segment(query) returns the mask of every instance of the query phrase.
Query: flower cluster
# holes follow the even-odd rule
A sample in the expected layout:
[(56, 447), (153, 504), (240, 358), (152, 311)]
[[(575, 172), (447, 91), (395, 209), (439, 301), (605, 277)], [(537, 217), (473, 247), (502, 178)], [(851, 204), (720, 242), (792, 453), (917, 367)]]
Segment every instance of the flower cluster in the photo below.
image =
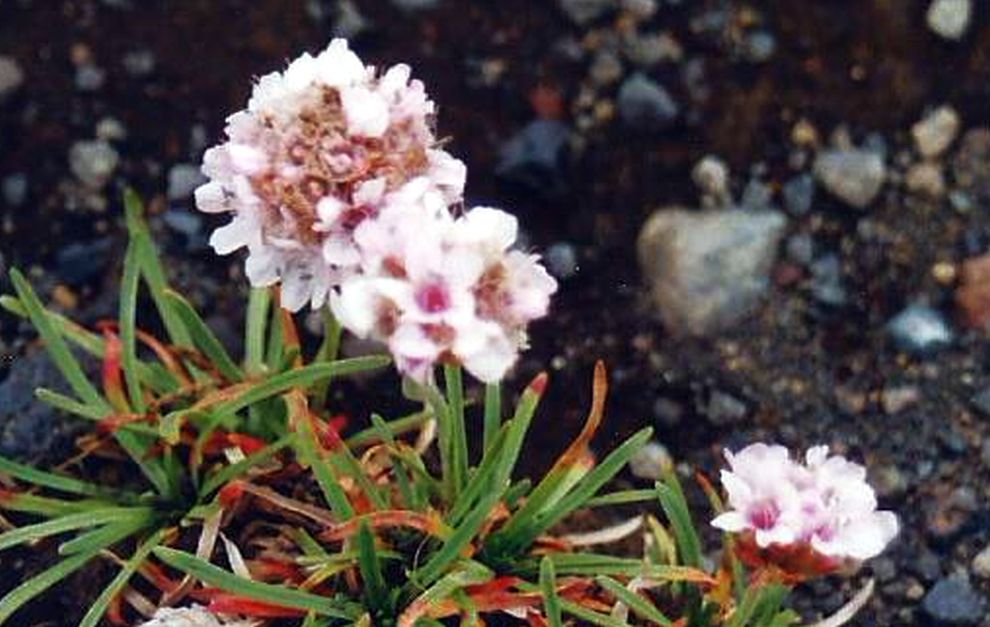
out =
[(303, 54), (283, 71), (262, 76), (255, 86), (246, 109), (229, 116), (225, 130), (228, 141), (205, 152), (203, 170), (210, 181), (195, 191), (196, 203), (201, 212), (233, 212), (233, 221), (214, 232), (210, 243), (220, 255), (246, 247), (249, 252), (246, 271), (252, 285), (261, 286), (282, 282), (282, 305), (296, 312), (308, 302), (321, 307), (332, 288), (359, 270), (360, 258), (353, 241), (354, 229), (403, 197), (408, 186), (428, 187), (448, 204), (460, 202), (467, 171), (462, 163), (438, 148), (432, 127), (435, 108), (420, 81), (410, 79), (410, 67), (398, 64), (379, 75), (374, 67), (366, 67), (340, 38), (317, 56)]
[(848, 563), (857, 563), (878, 555), (899, 531), (897, 517), (889, 511), (878, 511), (875, 493), (867, 483), (865, 468), (840, 456), (829, 456), (827, 446), (817, 446), (808, 450), (803, 464), (791, 458), (786, 447), (755, 443), (736, 453), (725, 452), (730, 469), (722, 471), (721, 479), (728, 496), (729, 511), (715, 518), (711, 524), (725, 531), (744, 534), (758, 549), (780, 550), (802, 553), (817, 558), (818, 565), (833, 569)]
[(527, 323), (546, 314), (556, 283), (533, 256), (513, 249), (518, 231), (515, 218), (500, 210), (481, 207), (454, 215), (461, 200), (467, 171), (462, 163), (437, 147), (431, 125), (435, 108), (419, 81), (410, 81), (410, 68), (399, 64), (379, 76), (374, 67), (365, 67), (343, 40), (334, 40), (322, 54), (295, 59), (284, 73), (273, 73), (259, 79), (247, 109), (228, 118), (228, 142), (206, 152), (203, 171), (212, 179), (196, 191), (197, 206), (204, 212), (234, 212), (233, 221), (212, 234), (211, 243), (221, 255), (247, 247), (246, 274), (255, 287), (282, 282), (281, 305), (295, 312), (308, 302), (315, 308), (329, 301), (340, 322), (354, 334), (386, 343), (403, 373), (425, 381), (437, 362), (458, 363), (487, 383), (501, 379), (525, 346)]

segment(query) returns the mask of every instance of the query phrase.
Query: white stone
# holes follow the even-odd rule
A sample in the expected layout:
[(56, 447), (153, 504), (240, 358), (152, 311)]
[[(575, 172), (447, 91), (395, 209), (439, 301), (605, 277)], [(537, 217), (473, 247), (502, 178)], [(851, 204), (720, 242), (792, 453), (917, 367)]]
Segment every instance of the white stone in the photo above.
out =
[(942, 154), (951, 144), (959, 133), (961, 122), (959, 115), (951, 106), (946, 105), (938, 108), (927, 115), (913, 126), (911, 130), (916, 149), (924, 158), (933, 158)]
[(8, 56), (0, 56), (0, 98), (20, 87), (24, 80), (24, 74), (16, 60)]
[(673, 460), (667, 448), (661, 443), (654, 441), (650, 441), (637, 452), (629, 461), (630, 472), (637, 478), (654, 481), (661, 479), (664, 475), (673, 465)]
[(945, 193), (946, 186), (944, 177), (940, 166), (930, 162), (922, 162), (912, 166), (908, 171), (905, 180), (906, 187), (909, 191), (935, 199), (941, 198)]
[(926, 18), (929, 28), (942, 38), (955, 41), (961, 39), (967, 31), (972, 15), (972, 0), (933, 0), (927, 12)]
[(990, 579), (990, 545), (989, 545), (975, 556), (972, 562), (972, 570), (975, 575), (984, 579)]
[(886, 179), (886, 166), (882, 157), (874, 152), (866, 150), (853, 148), (851, 149), (833, 149), (822, 151), (816, 158), (813, 169), (817, 179), (832, 194), (850, 206), (864, 210), (877, 196), (881, 190)]
[(731, 202), (729, 186), (729, 169), (726, 163), (718, 157), (711, 155), (707, 155), (697, 162), (692, 171), (692, 179), (708, 202), (711, 206), (725, 206)]
[(104, 140), (93, 140), (91, 141), (79, 141), (72, 145), (69, 152), (69, 163), (71, 171), (82, 184), (92, 190), (100, 190), (109, 182), (119, 163), (119, 156), (116, 150)]

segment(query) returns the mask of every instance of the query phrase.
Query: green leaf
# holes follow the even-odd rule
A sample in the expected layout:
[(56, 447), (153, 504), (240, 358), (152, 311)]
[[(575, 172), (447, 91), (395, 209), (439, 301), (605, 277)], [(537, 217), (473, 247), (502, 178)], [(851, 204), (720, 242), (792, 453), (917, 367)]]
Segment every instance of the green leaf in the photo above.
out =
[[(337, 359), (342, 335), (343, 328), (332, 313), (328, 304), (319, 311), (323, 320), (324, 334), (323, 340), (314, 359), (315, 362), (329, 362)], [(325, 406), (331, 380), (327, 379), (314, 385), (311, 391), (314, 407), (321, 408)]]
[(575, 602), (561, 599), (561, 606), (563, 611), (585, 622), (602, 627), (629, 627), (625, 622), (605, 614), (603, 614), (587, 609)]
[(154, 554), (165, 563), (198, 579), (208, 585), (264, 602), (346, 620), (354, 620), (358, 616), (351, 609), (332, 599), (282, 586), (267, 584), (243, 578), (215, 566), (190, 554), (160, 546), (153, 550)]
[(451, 468), (452, 472), (451, 483), (454, 497), (463, 489), (467, 477), (469, 458), (465, 419), (462, 372), (460, 367), (455, 365), (444, 365), (447, 400), (446, 407), (449, 414)]
[(465, 488), (458, 497), (447, 515), (447, 520), (451, 526), (457, 526), (468, 513), (474, 504), (491, 486), (496, 484), (498, 480), (496, 476), (500, 469), (500, 464), (507, 437), (507, 430), (502, 428), (487, 452)]
[(294, 400), (291, 394), (286, 396), (286, 400), (290, 413), (295, 412), (299, 414), (290, 418), (290, 424), (294, 425), (297, 437), (293, 440), (296, 453), (303, 466), (311, 469), (326, 500), (335, 515), (342, 520), (347, 520), (353, 517), (355, 512), (346, 495), (331, 463), (323, 457), (309, 418), (305, 398), (301, 396), (301, 392), (296, 392), (301, 397)]
[(550, 627), (563, 627), (560, 598), (557, 593), (556, 588), (556, 576), (553, 562), (548, 556), (544, 556), (540, 564), (539, 582), (543, 600), (546, 617), (549, 623)]
[[(46, 309), (44, 312), (53, 326), (69, 341), (85, 352), (99, 359), (103, 359), (105, 355), (105, 346), (102, 338), (59, 314)], [(170, 372), (155, 365), (150, 365), (139, 361), (136, 366), (140, 378), (143, 383), (160, 393), (167, 393), (177, 389), (178, 383)], [(0, 306), (14, 315), (27, 319), (29, 318), (28, 312), (19, 299), (8, 295), (0, 296)]]
[(132, 556), (123, 565), (121, 569), (115, 577), (103, 590), (90, 607), (79, 624), (79, 627), (97, 627), (111, 602), (125, 587), (130, 579), (146, 560), (151, 553), (163, 540), (167, 534), (167, 529), (161, 529), (140, 544)]
[(657, 497), (656, 491), (649, 489), (637, 489), (635, 490), (626, 490), (612, 493), (591, 498), (585, 503), (584, 507), (590, 508), (601, 507), (608, 507), (625, 504), (636, 503), (655, 500)]
[(538, 515), (528, 524), (520, 520), (519, 531), (510, 536), (506, 533), (506, 541), (513, 552), (519, 552), (529, 545), (540, 535), (548, 530), (576, 510), (584, 506), (592, 496), (615, 476), (650, 438), (652, 434), (652, 428), (647, 427), (636, 433), (608, 455), (600, 464), (587, 473), (577, 485), (557, 502)]
[(670, 522), (676, 540), (682, 563), (692, 567), (700, 568), (702, 563), (701, 548), (701, 543), (696, 531), (683, 491), (674, 470), (670, 469), (665, 474), (664, 480), (656, 483), (655, 488), (662, 507)]
[(265, 336), (268, 317), (271, 304), (271, 292), (268, 287), (252, 288), (250, 291), (245, 330), (245, 367), (248, 373), (253, 376), (260, 374), (264, 369)]
[(358, 563), (367, 604), (375, 614), (389, 612), (389, 593), (385, 583), (375, 545), (375, 539), (366, 521), (360, 525), (356, 541), (358, 552)]
[(128, 245), (124, 261), (119, 307), (119, 328), (121, 343), (121, 364), (128, 390), (131, 406), (136, 413), (143, 413), (147, 411), (137, 370), (136, 337), (136, 314), (140, 272), (139, 263), (137, 259), (138, 246), (133, 242)]
[(12, 615), (26, 603), (80, 568), (99, 553), (99, 549), (93, 552), (74, 555), (59, 562), (50, 568), (22, 583), (8, 593), (0, 601), (0, 625), (4, 624)]
[[(641, 577), (654, 580), (671, 582), (696, 581), (702, 572), (690, 567), (652, 564), (639, 559), (625, 558), (608, 555), (588, 553), (567, 554), (563, 553), (553, 553), (548, 556), (553, 560), (555, 569), (558, 575), (586, 576), (616, 576), (628, 578)], [(537, 572), (538, 566), (535, 560), (529, 559), (517, 569), (522, 575)]]
[(14, 546), (65, 532), (99, 525), (112, 522), (132, 511), (126, 508), (113, 507), (113, 508), (92, 509), (78, 513), (66, 515), (46, 522), (16, 528), (0, 534), (0, 551), (10, 548)]
[[(431, 414), (426, 412), (418, 412), (390, 421), (382, 420), (383, 429), (376, 425), (358, 432), (347, 439), (346, 443), (352, 450), (377, 443), (391, 441), (394, 437), (417, 430), (430, 418)], [(387, 440), (383, 434), (387, 433), (390, 436)]]
[(182, 347), (192, 348), (192, 341), (182, 322), (173, 311), (164, 295), (168, 286), (163, 268), (149, 231), (143, 217), (143, 202), (134, 190), (128, 188), (124, 193), (124, 203), (127, 226), (132, 244), (136, 249), (136, 257), (159, 314), (172, 343)]
[(138, 533), (152, 524), (154, 518), (150, 511), (146, 512), (131, 512), (121, 515), (111, 523), (100, 528), (89, 531), (63, 543), (59, 547), (59, 554), (64, 556), (87, 552), (94, 548), (100, 548), (113, 545), (125, 539)]
[(243, 380), (243, 374), (238, 366), (231, 358), (219, 340), (189, 302), (179, 294), (167, 288), (164, 292), (164, 297), (176, 315), (186, 327), (195, 347), (200, 350), (228, 381), (236, 382)]
[(646, 599), (627, 588), (617, 581), (605, 576), (599, 576), (595, 580), (600, 586), (629, 608), (636, 615), (651, 623), (666, 626), (672, 625), (671, 621), (658, 609)]
[(0, 457), (0, 473), (5, 474), (37, 486), (42, 486), (65, 493), (89, 496), (105, 496), (113, 494), (112, 490), (87, 482), (70, 477), (40, 470), (24, 464)]
[(500, 383), (488, 383), (485, 388), (483, 435), (483, 448), (486, 452), (493, 443), (501, 426), (501, 392)]
[(727, 627), (763, 627), (774, 620), (784, 599), (789, 591), (784, 585), (771, 584), (750, 586), (745, 593), (741, 602), (726, 623)]
[(113, 409), (87, 378), (80, 365), (71, 352), (61, 334), (46, 314), (43, 305), (26, 279), (17, 269), (11, 269), (10, 276), (15, 289), (32, 323), (41, 337), (52, 360), (76, 395), (83, 400), (85, 404), (109, 414)]

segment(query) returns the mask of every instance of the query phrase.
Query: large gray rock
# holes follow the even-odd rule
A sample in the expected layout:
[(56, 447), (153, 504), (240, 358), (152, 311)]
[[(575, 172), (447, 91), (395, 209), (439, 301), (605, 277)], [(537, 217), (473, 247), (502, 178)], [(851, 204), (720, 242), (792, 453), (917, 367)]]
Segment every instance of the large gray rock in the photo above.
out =
[(637, 244), (641, 269), (660, 316), (671, 332), (684, 335), (708, 335), (730, 326), (751, 311), (769, 285), (769, 275), (786, 222), (784, 215), (776, 211), (748, 212), (736, 210), (696, 212), (674, 207), (656, 211), (642, 227)]
[(813, 168), (817, 179), (830, 193), (850, 206), (864, 210), (877, 196), (881, 190), (886, 178), (886, 166), (882, 157), (875, 152), (861, 149), (831, 149), (820, 152), (816, 159)]

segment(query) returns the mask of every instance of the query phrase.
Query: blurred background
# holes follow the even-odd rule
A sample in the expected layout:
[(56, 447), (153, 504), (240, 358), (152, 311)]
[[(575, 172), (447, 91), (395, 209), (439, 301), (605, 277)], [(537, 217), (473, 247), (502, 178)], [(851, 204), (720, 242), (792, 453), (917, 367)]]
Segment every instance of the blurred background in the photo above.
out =
[[(990, 557), (990, 353), (986, 331), (990, 313), (990, 5), (982, 0), (164, 0), (1, 0), (0, 13), (0, 291), (9, 291), (5, 267), (25, 268), (54, 307), (89, 325), (115, 313), (117, 275), (125, 244), (120, 191), (134, 185), (149, 202), (152, 226), (175, 280), (230, 345), (237, 350), (245, 289), (239, 258), (217, 258), (206, 244), (210, 231), (225, 220), (197, 214), (190, 203), (203, 150), (220, 140), (224, 117), (244, 106), (254, 78), (344, 36), (368, 63), (408, 62), (440, 106), (438, 127), (450, 150), (469, 165), (468, 202), (505, 207), (521, 216), (527, 246), (541, 252), (562, 286), (551, 317), (533, 328), (533, 346), (516, 369), (510, 390), (547, 368), (552, 382), (541, 429), (526, 464), (542, 469), (564, 448), (583, 420), (594, 359), (605, 359), (613, 384), (602, 448), (646, 423), (657, 426), (657, 443), (623, 481), (643, 483), (655, 465), (670, 457), (714, 473), (722, 447), (764, 438), (799, 448), (820, 442), (867, 464), (884, 506), (901, 513), (905, 529), (894, 547), (853, 580), (818, 583), (798, 597), (798, 608), (809, 620), (836, 610), (867, 577), (876, 577), (879, 590), (857, 625), (989, 625)], [(26, 326), (0, 313), (0, 453), (30, 460), (64, 456), (80, 426), (33, 402), (31, 390), (56, 378)], [(391, 381), (370, 381), (338, 402), (358, 413), (393, 389)], [(68, 605), (98, 583), (90, 580), (62, 599)]]

